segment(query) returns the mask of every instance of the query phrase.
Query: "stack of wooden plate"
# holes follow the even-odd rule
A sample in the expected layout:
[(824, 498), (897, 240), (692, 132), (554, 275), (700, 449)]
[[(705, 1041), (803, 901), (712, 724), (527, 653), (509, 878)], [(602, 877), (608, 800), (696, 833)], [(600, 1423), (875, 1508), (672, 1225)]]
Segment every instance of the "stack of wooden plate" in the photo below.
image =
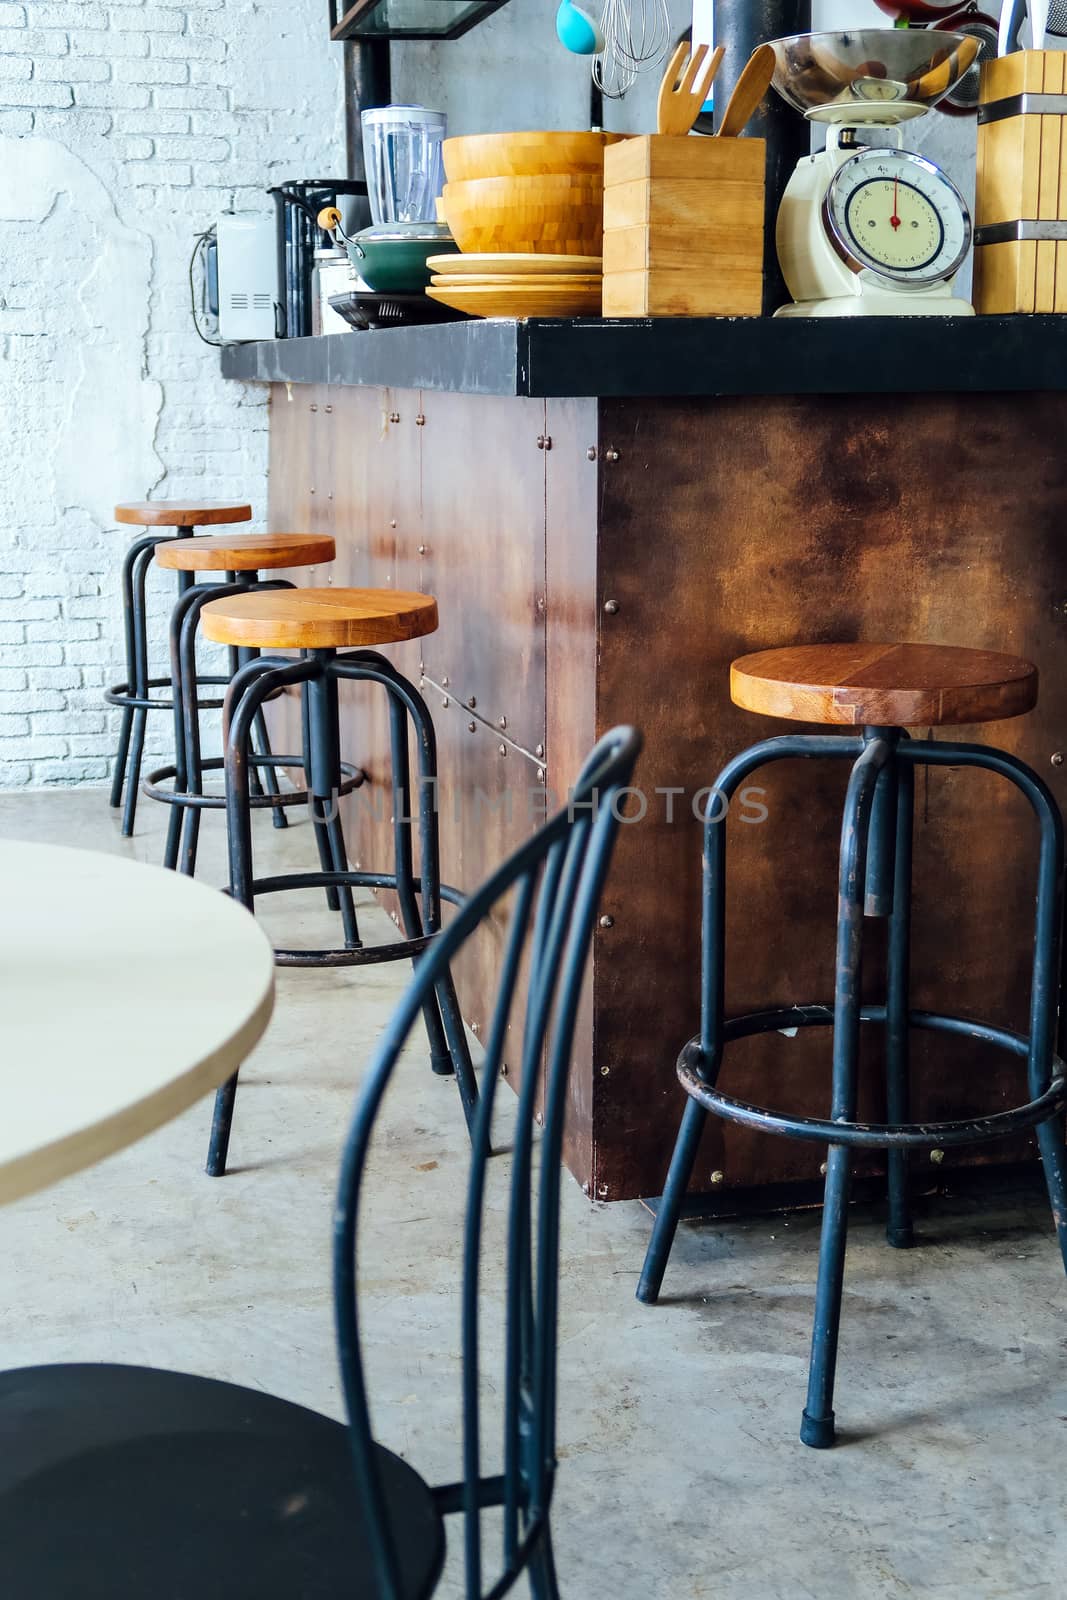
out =
[(427, 264), (433, 274), (427, 295), (445, 305), (474, 316), (511, 318), (600, 316), (602, 299), (602, 259), (598, 256), (515, 253), (469, 254), (430, 257)]

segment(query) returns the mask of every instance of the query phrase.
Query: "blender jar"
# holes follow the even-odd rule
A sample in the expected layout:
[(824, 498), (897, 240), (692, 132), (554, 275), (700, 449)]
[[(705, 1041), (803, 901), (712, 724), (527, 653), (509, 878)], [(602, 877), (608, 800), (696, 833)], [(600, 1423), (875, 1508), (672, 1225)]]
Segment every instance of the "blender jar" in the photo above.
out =
[(447, 126), (446, 114), (417, 106), (393, 105), (364, 111), (361, 117), (366, 175), (372, 220), (375, 225), (436, 221), (435, 203), (443, 188), (442, 146)]

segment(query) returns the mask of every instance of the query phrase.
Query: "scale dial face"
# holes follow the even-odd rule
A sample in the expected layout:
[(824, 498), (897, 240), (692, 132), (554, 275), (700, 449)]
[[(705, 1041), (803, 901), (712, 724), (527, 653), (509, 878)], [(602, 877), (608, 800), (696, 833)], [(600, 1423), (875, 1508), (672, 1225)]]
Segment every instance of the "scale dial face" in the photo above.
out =
[(848, 158), (837, 170), (827, 190), (823, 210), (824, 225), (836, 251), (854, 272), (865, 272), (893, 287), (922, 289), (953, 278), (965, 259), (971, 242), (971, 221), (967, 205), (958, 189), (936, 165), (912, 152), (890, 148), (867, 148)]

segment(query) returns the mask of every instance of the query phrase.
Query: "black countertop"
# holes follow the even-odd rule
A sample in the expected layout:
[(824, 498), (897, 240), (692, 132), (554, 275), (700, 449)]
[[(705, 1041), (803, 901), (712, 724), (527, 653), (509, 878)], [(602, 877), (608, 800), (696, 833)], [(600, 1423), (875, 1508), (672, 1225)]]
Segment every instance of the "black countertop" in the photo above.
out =
[(1067, 315), (1000, 317), (929, 317), (790, 319), (477, 320), (230, 346), (222, 350), (223, 377), (249, 381), (357, 385), (535, 397), (703, 396), (753, 394), (1035, 391), (1067, 390)]

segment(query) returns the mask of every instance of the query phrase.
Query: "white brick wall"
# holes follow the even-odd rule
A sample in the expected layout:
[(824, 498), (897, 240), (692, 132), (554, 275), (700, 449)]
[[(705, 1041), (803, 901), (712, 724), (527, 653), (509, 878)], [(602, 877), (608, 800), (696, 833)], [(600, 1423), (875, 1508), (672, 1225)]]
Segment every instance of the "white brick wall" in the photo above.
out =
[[(116, 529), (110, 513), (116, 500), (181, 496), (250, 498), (261, 523), (266, 503), (265, 391), (222, 382), (216, 353), (198, 341), (189, 316), (188, 260), (196, 234), (225, 210), (270, 210), (264, 188), (282, 178), (344, 171), (340, 47), (329, 44), (323, 0), (31, 0), (0, 5), (0, 554), (0, 787), (105, 781), (116, 736), (116, 713), (104, 713), (101, 689), (123, 677), (118, 571), (130, 530)], [(167, 588), (155, 592), (152, 624), (164, 671)], [(151, 756), (168, 751), (166, 717), (150, 718)]]

